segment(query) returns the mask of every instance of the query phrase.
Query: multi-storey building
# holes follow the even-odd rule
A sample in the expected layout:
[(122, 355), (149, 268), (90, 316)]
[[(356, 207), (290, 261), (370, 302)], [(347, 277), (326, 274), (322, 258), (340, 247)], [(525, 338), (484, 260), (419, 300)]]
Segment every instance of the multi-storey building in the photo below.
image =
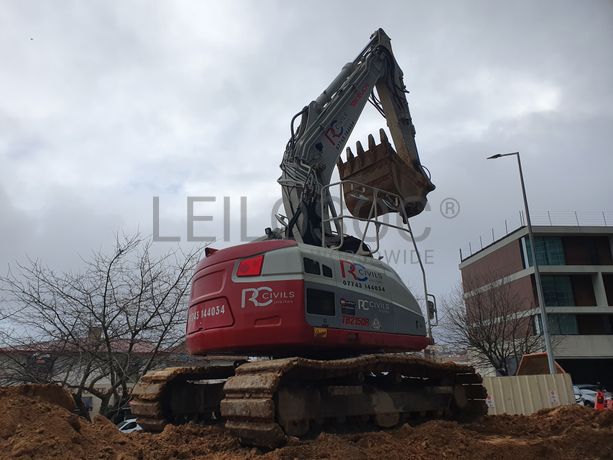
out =
[[(574, 383), (602, 383), (613, 388), (613, 228), (601, 226), (534, 226), (536, 256), (540, 273), (550, 332), (554, 340), (554, 352), (557, 362), (572, 375)], [(505, 283), (522, 300), (517, 309), (532, 317), (533, 334), (540, 334), (542, 325), (537, 299), (534, 270), (526, 227), (521, 227), (461, 261), (460, 268), (465, 289), (465, 297), (470, 297), (471, 291), (492, 289), (499, 283)], [(484, 280), (475, 286), (474, 280)]]

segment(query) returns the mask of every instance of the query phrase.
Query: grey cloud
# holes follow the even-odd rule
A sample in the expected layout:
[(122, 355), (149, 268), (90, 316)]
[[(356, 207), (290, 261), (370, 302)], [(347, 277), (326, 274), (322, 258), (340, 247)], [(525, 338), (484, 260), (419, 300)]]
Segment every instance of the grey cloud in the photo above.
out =
[[(414, 219), (416, 229), (433, 228), (422, 248), (436, 250), (434, 265), (428, 266), (432, 291), (443, 295), (457, 278), (458, 248), (515, 215), (521, 206), (516, 170), (511, 161), (486, 162), (483, 158), (493, 152), (521, 150), (533, 209), (609, 209), (613, 105), (610, 88), (613, 77), (613, 6), (607, 2), (429, 2), (384, 1), (355, 3), (319, 1), (291, 5), (282, 1), (242, 2), (65, 2), (61, 6), (24, 1), (0, 6), (0, 56), (4, 69), (0, 76), (0, 181), (6, 193), (0, 196), (3, 238), (0, 247), (0, 264), (31, 253), (63, 266), (79, 263), (76, 254), (110, 241), (116, 228), (137, 228), (151, 233), (151, 196), (162, 197), (164, 232), (185, 236), (185, 195), (233, 196), (233, 241), (238, 241), (238, 196), (249, 196), (249, 234), (258, 234), (269, 224), (271, 207), (281, 192), (276, 182), (291, 116), (321, 92), (345, 63), (353, 58), (378, 26), (387, 30), (404, 72), (422, 160), (429, 168), (438, 187), (431, 195), (432, 210)], [(372, 109), (359, 122), (350, 143), (385, 125)], [(437, 210), (442, 199), (451, 196), (461, 202), (462, 212), (455, 220), (444, 219)], [(414, 267), (398, 267), (418, 287), (420, 278)], [(390, 246), (405, 249), (405, 241), (392, 237)], [(219, 221), (199, 229), (220, 232)]]

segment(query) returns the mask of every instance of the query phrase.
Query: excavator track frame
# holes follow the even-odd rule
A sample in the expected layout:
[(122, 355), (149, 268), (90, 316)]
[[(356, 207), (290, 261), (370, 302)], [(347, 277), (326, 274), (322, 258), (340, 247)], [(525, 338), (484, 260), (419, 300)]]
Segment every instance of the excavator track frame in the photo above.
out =
[(151, 371), (144, 375), (134, 389), (130, 408), (145, 431), (161, 432), (167, 424), (178, 424), (190, 421), (210, 424), (224, 421), (226, 428), (244, 444), (270, 449), (283, 445), (290, 436), (301, 437), (330, 425), (336, 430), (356, 424), (389, 429), (405, 421), (438, 418), (450, 418), (470, 421), (488, 413), (485, 401), (487, 394), (480, 377), (471, 366), (434, 362), (402, 353), (385, 353), (333, 360), (320, 360), (297, 357), (249, 362), (241, 361), (213, 362), (201, 366), (175, 367)]
[(229, 378), (224, 387), (225, 398), (221, 402), (221, 414), (227, 429), (236, 435), (242, 443), (272, 449), (284, 444), (290, 436), (302, 436), (331, 420), (337, 427), (353, 422), (371, 422), (375, 427), (389, 428), (411, 418), (451, 418), (471, 420), (486, 414), (486, 392), (480, 377), (471, 366), (436, 363), (405, 354), (404, 353), (366, 355), (354, 358), (327, 361), (301, 358), (290, 358), (248, 363), (236, 369), (236, 375)]
[(223, 387), (227, 379), (234, 375), (235, 368), (247, 359), (230, 360), (224, 361), (213, 361), (199, 366), (171, 367), (147, 372), (134, 387), (130, 404), (132, 414), (137, 417), (139, 425), (146, 431), (153, 432), (161, 432), (167, 424), (178, 424), (190, 421), (212, 423), (219, 421), (221, 417), (219, 409), (220, 403), (224, 396)]

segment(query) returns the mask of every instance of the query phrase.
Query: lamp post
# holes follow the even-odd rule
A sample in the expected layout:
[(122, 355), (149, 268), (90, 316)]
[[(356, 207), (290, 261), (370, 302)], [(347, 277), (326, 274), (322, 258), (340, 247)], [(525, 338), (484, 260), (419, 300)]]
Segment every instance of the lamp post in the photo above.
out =
[(496, 154), (486, 158), (489, 159), (495, 159), (508, 156), (516, 156), (518, 164), (526, 218), (529, 238), (530, 242), (530, 251), (534, 269), (536, 287), (542, 322), (542, 328), (548, 362), (549, 374), (555, 374), (556, 372), (554, 361), (553, 348), (552, 348), (546, 309), (542, 288), (540, 273), (536, 257), (535, 245), (535, 241), (532, 228), (527, 198), (519, 151), (505, 154)]

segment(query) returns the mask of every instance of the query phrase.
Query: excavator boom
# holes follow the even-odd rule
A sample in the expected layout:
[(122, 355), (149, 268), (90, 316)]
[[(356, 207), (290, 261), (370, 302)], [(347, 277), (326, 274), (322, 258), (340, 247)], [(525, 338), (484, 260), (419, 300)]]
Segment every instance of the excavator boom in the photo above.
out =
[[(406, 90), (403, 80), (403, 74), (393, 54), (389, 37), (380, 28), (371, 37), (370, 41), (355, 60), (345, 65), (340, 73), (320, 95), (292, 119), (291, 134), (281, 164), (282, 174), (279, 179), (282, 189), (284, 206), (289, 223), (286, 236), (308, 244), (321, 245), (321, 191), (330, 181), (334, 167), (338, 163), (349, 137), (369, 98), (386, 119), (395, 148), (386, 139), (381, 140), (385, 155), (376, 157), (372, 151), (375, 146), (373, 141), (366, 153), (359, 144), (357, 150), (357, 159), (348, 151), (347, 164), (339, 163), (341, 179), (347, 179), (390, 192), (403, 198), (406, 214), (410, 217), (422, 211), (426, 202), (426, 195), (435, 188), (420, 161), (415, 141), (415, 131), (405, 94)], [(377, 179), (393, 172), (398, 179), (390, 183)], [(359, 215), (360, 211), (349, 203), (353, 215)], [(294, 130), (294, 122), (299, 117), (300, 121), (298, 128)], [(327, 206), (333, 206), (332, 200), (324, 198)], [(387, 212), (400, 212), (397, 208)], [(363, 204), (363, 209), (368, 209), (367, 204)], [(379, 97), (374, 94), (375, 87)]]

